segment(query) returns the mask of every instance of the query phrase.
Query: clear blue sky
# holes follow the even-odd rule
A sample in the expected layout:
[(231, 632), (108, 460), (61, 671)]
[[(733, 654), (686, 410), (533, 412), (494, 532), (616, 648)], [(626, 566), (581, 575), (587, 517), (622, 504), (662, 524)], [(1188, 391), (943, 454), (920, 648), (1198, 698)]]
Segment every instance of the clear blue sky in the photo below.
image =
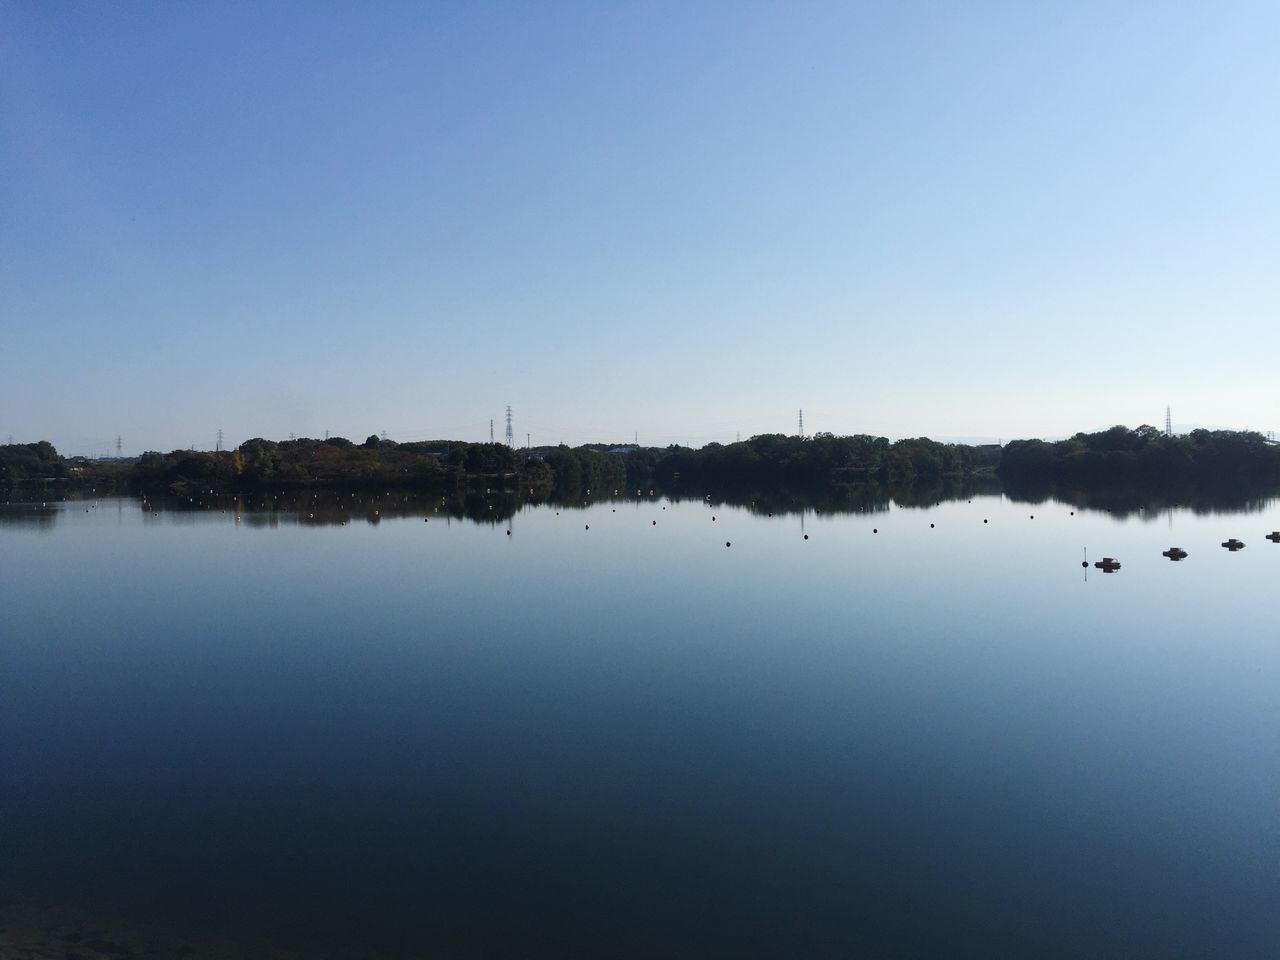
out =
[(119, 432), (127, 453), (263, 436), (312, 435), (485, 438), (509, 402), (534, 443), (624, 439), (695, 443), (793, 429), (801, 406), (808, 430), (953, 437), (1056, 436), (1117, 423), (1161, 423), (1167, 402), (1178, 422), (1280, 430), (1280, 3), (1247, 3), (298, 3), (0, 3), (0, 438), (50, 439), (66, 452), (103, 452)]

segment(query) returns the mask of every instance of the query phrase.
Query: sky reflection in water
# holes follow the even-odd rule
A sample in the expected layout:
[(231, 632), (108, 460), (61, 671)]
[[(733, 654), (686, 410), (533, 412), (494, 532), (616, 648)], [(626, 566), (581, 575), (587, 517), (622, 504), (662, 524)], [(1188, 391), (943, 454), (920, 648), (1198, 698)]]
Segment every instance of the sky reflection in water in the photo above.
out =
[[(6, 505), (0, 513), (3, 701), (0, 705), (0, 896), (55, 928), (87, 913), (154, 920), (198, 945), (234, 941), (240, 955), (598, 956), (1275, 956), (1280, 949), (1280, 693), (1276, 629), (1268, 611), (1280, 550), (1262, 537), (1280, 524), (1273, 500), (1238, 515), (1169, 510), (1125, 519), (1052, 501), (1030, 504), (987, 495), (913, 508), (867, 502), (864, 513), (792, 512), (660, 497), (524, 508), (491, 524), (457, 520), (400, 494), (354, 503), (292, 504), (269, 513), (219, 501), (180, 509), (128, 500)], [(1085, 551), (1124, 562), (1116, 575), (1080, 567)], [(1191, 553), (1178, 564), (1159, 555), (1173, 544)], [(1233, 535), (1249, 545), (1233, 555), (1217, 544)]]

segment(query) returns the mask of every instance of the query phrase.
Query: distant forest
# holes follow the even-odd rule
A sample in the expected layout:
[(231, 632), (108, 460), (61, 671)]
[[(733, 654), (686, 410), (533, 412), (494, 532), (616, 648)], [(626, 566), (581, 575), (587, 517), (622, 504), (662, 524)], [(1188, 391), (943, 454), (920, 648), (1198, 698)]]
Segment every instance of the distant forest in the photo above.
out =
[(768, 434), (729, 444), (712, 443), (697, 449), (679, 446), (659, 448), (596, 444), (515, 449), (502, 444), (438, 440), (399, 443), (372, 435), (359, 445), (345, 438), (246, 441), (234, 450), (149, 452), (132, 461), (103, 461), (61, 457), (48, 442), (0, 446), (0, 485), (26, 480), (80, 479), (141, 491), (244, 490), (269, 486), (442, 487), (480, 484), (495, 487), (527, 487), (564, 497), (648, 486), (754, 490), (860, 484), (905, 485), (997, 476), (1009, 486), (1205, 483), (1280, 483), (1280, 447), (1255, 432), (1197, 430), (1182, 436), (1167, 436), (1150, 425), (1135, 429), (1119, 426), (1096, 433), (1081, 433), (1063, 441), (1020, 440), (998, 445), (947, 444), (921, 438), (894, 441), (869, 435), (804, 437)]
[(1081, 433), (1062, 441), (1018, 440), (1004, 445), (998, 474), (1006, 481), (1058, 482), (1082, 487), (1138, 482), (1150, 486), (1191, 481), (1208, 484), (1256, 483), (1280, 483), (1280, 447), (1257, 432), (1195, 430), (1185, 435), (1168, 436), (1155, 427), (1143, 425), (1135, 430), (1120, 426), (1092, 434)]

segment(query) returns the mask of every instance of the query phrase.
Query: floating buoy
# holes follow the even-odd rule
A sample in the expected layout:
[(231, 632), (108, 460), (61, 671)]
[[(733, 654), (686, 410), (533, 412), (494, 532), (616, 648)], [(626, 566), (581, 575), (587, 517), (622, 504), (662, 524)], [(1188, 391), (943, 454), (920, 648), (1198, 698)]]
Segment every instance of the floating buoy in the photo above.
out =
[(931, 522), (930, 526), (931, 530), (935, 528), (935, 524)]
[(508, 536), (511, 536), (512, 532), (509, 528), (506, 532), (507, 537)]
[(725, 545), (726, 547), (730, 547), (732, 542), (726, 541)]
[(1280, 543), (1280, 531), (1274, 531), (1266, 536), (1266, 538), (1274, 543)]
[(589, 530), (589, 525), (584, 525), (584, 530)]
[(1033, 520), (1035, 519), (1034, 515), (1030, 515), (1030, 519)]
[(1244, 548), (1245, 544), (1237, 539), (1231, 537), (1229, 540), (1225, 541), (1221, 544), (1222, 547), (1234, 552), (1240, 549)]
[(1110, 573), (1120, 569), (1121, 565), (1119, 561), (1109, 557), (1105, 557), (1094, 564), (1095, 567), (1102, 570), (1106, 573)]
[(803, 539), (807, 541), (809, 538), (809, 537), (806, 533), (803, 537)]
[(983, 521), (984, 524), (987, 524), (989, 520), (985, 519)]
[(1162, 556), (1174, 561), (1178, 561), (1186, 558), (1189, 554), (1184, 549), (1175, 546), (1170, 548), (1162, 553)]
[(873, 528), (873, 534), (878, 534), (878, 528)]

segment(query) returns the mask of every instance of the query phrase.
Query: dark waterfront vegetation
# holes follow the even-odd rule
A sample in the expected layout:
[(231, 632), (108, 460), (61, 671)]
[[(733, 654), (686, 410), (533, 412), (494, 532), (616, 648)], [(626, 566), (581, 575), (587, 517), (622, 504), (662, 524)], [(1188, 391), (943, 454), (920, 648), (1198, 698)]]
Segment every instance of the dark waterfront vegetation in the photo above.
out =
[(770, 434), (731, 444), (712, 443), (697, 449), (675, 446), (655, 448), (600, 444), (515, 449), (502, 444), (437, 440), (399, 443), (372, 435), (359, 445), (343, 438), (273, 441), (255, 438), (230, 451), (146, 453), (135, 460), (100, 461), (60, 457), (48, 442), (0, 447), (0, 484), (36, 479), (73, 480), (140, 492), (238, 491), (313, 486), (443, 489), (480, 486), (532, 490), (538, 495), (566, 500), (600, 492), (657, 486), (669, 490), (697, 488), (752, 492), (751, 501), (780, 496), (779, 491), (864, 486), (924, 490), (962, 483), (989, 483), (998, 477), (1013, 495), (1028, 499), (1073, 494), (1113, 506), (1132, 501), (1186, 502), (1206, 495), (1247, 497), (1280, 483), (1280, 447), (1255, 432), (1197, 430), (1185, 435), (1167, 436), (1149, 425), (1132, 430), (1119, 426), (1054, 442), (1018, 439), (1002, 446), (950, 444), (919, 438), (894, 441), (869, 435), (800, 437)]

